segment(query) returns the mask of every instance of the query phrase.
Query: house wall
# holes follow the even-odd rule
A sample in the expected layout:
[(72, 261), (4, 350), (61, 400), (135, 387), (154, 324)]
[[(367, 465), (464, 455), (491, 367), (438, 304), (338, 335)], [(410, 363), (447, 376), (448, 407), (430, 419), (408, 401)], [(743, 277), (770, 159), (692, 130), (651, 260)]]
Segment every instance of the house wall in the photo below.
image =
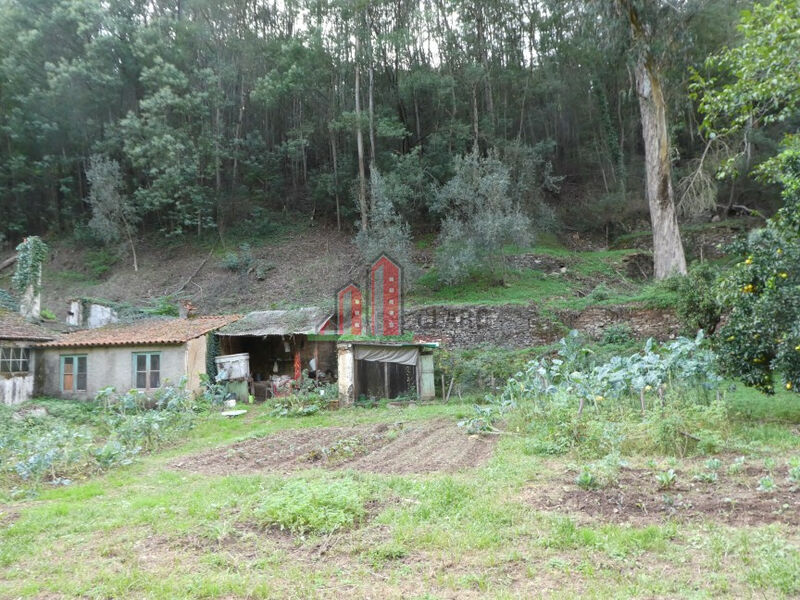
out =
[(113, 308), (104, 305), (84, 301), (84, 300), (77, 299), (70, 301), (68, 314), (66, 320), (67, 324), (79, 327), (84, 327), (90, 329), (101, 327), (119, 321), (117, 313)]
[[(44, 348), (42, 354), (43, 376), (41, 394), (54, 397), (66, 397), (80, 399), (93, 399), (100, 390), (110, 386), (121, 392), (127, 391), (133, 387), (132, 372), (133, 363), (132, 354), (139, 352), (159, 352), (161, 356), (161, 385), (177, 385), (184, 373), (190, 376), (189, 389), (196, 390), (199, 383), (199, 373), (195, 373), (200, 353), (196, 347), (191, 354), (186, 345), (128, 346), (77, 348)], [(83, 392), (62, 392), (60, 388), (60, 358), (64, 355), (87, 355), (87, 390)], [(198, 372), (205, 372), (205, 351), (203, 351), (202, 370)], [(188, 356), (192, 354), (191, 370)], [(202, 341), (205, 349), (205, 338), (197, 338)]]
[[(20, 375), (0, 374), (0, 403), (7, 405), (15, 405), (23, 402), (29, 399), (33, 396), (36, 367), (37, 353), (31, 349), (29, 364), (29, 373)], [(6, 340), (0, 340), (0, 346), (9, 347), (26, 348), (30, 348), (30, 342)]]
[(190, 340), (186, 344), (186, 366), (185, 371), (187, 378), (187, 389), (195, 393), (199, 392), (201, 388), (200, 375), (206, 373), (207, 369), (206, 365), (207, 351), (207, 335), (214, 335), (209, 334)]

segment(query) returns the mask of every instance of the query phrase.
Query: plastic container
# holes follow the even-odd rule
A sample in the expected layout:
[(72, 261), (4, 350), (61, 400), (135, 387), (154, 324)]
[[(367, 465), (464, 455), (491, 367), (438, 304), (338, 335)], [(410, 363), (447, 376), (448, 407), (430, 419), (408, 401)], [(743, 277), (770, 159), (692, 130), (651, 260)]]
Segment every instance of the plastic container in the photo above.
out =
[(217, 369), (221, 380), (232, 381), (237, 381), (246, 380), (249, 376), (249, 353), (239, 353), (241, 354), (222, 355), (215, 358)]

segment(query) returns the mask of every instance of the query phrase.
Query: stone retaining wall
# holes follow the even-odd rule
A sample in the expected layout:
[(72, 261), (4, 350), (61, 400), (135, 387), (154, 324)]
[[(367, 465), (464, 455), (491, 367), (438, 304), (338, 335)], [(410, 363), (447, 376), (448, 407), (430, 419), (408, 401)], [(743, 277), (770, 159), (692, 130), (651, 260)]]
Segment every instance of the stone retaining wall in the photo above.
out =
[(571, 329), (578, 329), (593, 338), (600, 338), (609, 326), (623, 323), (628, 324), (637, 338), (654, 337), (661, 340), (676, 336), (680, 328), (673, 312), (632, 306), (592, 307), (579, 311), (561, 311), (556, 315), (543, 315), (535, 305), (489, 305), (485, 306), (459, 305), (437, 305), (421, 307), (407, 308), (405, 312), (404, 329), (424, 338), (439, 339), (458, 347), (472, 347), (484, 344), (510, 348), (544, 345), (557, 340)]

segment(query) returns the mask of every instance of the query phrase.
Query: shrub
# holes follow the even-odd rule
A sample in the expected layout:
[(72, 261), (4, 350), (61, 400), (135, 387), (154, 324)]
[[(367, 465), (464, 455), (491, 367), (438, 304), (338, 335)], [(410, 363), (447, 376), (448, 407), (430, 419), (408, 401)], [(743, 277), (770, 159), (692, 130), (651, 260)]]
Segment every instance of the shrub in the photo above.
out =
[(717, 349), (724, 371), (763, 392), (773, 394), (776, 377), (782, 377), (785, 389), (797, 391), (800, 380), (800, 329), (797, 324), (797, 316), (800, 312), (800, 180), (800, 137), (793, 136), (786, 139), (786, 149), (761, 169), (773, 180), (782, 184), (784, 205), (762, 230), (753, 231), (733, 248), (743, 259), (722, 278), (720, 286), (720, 299), (729, 311), (727, 322), (719, 329)]
[(677, 293), (677, 300), (675, 304), (675, 311), (685, 331), (692, 334), (702, 329), (707, 334), (712, 334), (719, 323), (722, 313), (722, 307), (717, 300), (715, 287), (719, 272), (707, 262), (693, 264), (687, 275), (674, 277), (670, 282)]
[(594, 302), (601, 302), (609, 299), (613, 295), (613, 291), (604, 283), (600, 283), (586, 296), (587, 300)]
[(630, 325), (626, 323), (617, 323), (611, 325), (604, 330), (601, 340), (601, 344), (624, 344), (630, 342), (630, 340), (634, 338), (634, 332)]
[(119, 259), (119, 255), (104, 249), (92, 250), (87, 252), (85, 258), (87, 267), (91, 277), (94, 279), (101, 279), (107, 275)]
[(437, 273), (445, 284), (462, 283), (478, 270), (501, 275), (505, 273), (505, 260), (502, 247), (509, 244), (528, 246), (532, 239), (530, 219), (522, 212), (510, 193), (510, 171), (493, 153), (483, 159), (476, 150), (467, 156), (457, 158), (455, 162), (455, 175), (438, 193), (434, 206), (435, 210), (443, 217), (436, 256)]
[(252, 267), (255, 260), (250, 245), (245, 242), (239, 246), (239, 251), (227, 251), (222, 260), (222, 265), (224, 268), (237, 273), (245, 273)]

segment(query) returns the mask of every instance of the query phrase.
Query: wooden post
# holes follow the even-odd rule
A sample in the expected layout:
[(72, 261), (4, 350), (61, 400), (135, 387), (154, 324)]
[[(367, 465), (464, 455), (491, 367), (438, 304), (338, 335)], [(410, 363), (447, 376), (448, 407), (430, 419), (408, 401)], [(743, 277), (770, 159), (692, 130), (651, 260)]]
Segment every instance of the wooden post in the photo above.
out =
[(384, 362), (384, 389), (385, 397), (388, 401), (389, 397), (389, 373), (388, 362)]

